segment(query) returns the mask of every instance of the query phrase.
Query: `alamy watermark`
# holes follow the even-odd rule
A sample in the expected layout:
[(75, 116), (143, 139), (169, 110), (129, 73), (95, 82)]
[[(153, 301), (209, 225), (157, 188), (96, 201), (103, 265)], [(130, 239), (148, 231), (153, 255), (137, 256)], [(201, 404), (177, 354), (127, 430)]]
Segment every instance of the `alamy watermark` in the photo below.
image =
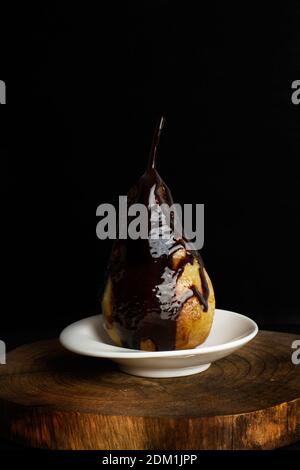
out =
[(292, 363), (295, 365), (299, 365), (300, 363), (300, 340), (295, 340), (292, 344), (292, 349), (296, 349), (295, 350), (292, 355)]
[[(158, 257), (167, 252), (172, 247), (174, 240), (185, 239), (187, 249), (194, 250), (199, 250), (203, 248), (204, 242), (204, 204), (184, 204), (183, 206), (174, 203), (171, 207), (167, 204), (158, 204), (154, 198), (149, 198), (153, 202), (147, 206), (139, 203), (128, 205), (127, 196), (119, 196), (119, 206), (117, 209), (111, 204), (103, 204), (99, 205), (96, 211), (96, 216), (101, 218), (96, 227), (96, 235), (101, 240), (111, 239), (114, 240), (119, 239), (123, 240), (129, 238), (134, 240), (141, 239), (145, 240), (148, 239), (151, 246), (151, 241), (155, 241), (155, 249)], [(160, 248), (157, 253), (158, 245)]]
[(5, 365), (6, 363), (6, 346), (5, 342), (0, 340), (0, 365)]
[(6, 86), (4, 81), (0, 80), (0, 104), (6, 104)]
[(300, 80), (294, 80), (292, 83), (291, 87), (293, 91), (291, 96), (291, 100), (294, 105), (299, 105), (300, 103)]

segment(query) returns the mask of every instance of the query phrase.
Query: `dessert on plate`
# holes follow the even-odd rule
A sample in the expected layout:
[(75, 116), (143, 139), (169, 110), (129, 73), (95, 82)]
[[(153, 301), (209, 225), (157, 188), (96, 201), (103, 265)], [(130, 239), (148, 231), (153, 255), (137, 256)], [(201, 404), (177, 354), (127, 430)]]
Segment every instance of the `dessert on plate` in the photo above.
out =
[(172, 233), (172, 237), (167, 240), (150, 236), (146, 239), (119, 239), (115, 241), (110, 258), (105, 285), (101, 299), (102, 311), (106, 330), (115, 345), (137, 350), (152, 351), (180, 350), (194, 348), (204, 342), (209, 334), (212, 326), (215, 308), (215, 300), (213, 287), (198, 251), (190, 248), (190, 244), (183, 235), (177, 236), (171, 221), (168, 226), (164, 226), (165, 220), (161, 209), (164, 205), (173, 206), (173, 200), (169, 189), (156, 170), (156, 161), (158, 145), (164, 122), (162, 118), (155, 132), (148, 166), (144, 174), (128, 194), (128, 206), (138, 203), (146, 205), (148, 209), (149, 225), (153, 227), (153, 220), (159, 221), (160, 229), (164, 233)]

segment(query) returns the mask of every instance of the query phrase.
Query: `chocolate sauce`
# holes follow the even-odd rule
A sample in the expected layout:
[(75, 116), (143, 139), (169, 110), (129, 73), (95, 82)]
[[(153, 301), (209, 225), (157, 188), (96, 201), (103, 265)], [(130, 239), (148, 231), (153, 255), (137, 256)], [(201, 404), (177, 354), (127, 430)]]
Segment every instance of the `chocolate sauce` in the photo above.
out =
[[(151, 340), (158, 351), (175, 349), (176, 333), (176, 321), (186, 301), (195, 296), (203, 307), (204, 312), (208, 312), (209, 289), (205, 275), (202, 259), (197, 251), (186, 250), (186, 239), (173, 239), (168, 243), (162, 239), (154, 239), (150, 237), (146, 240), (117, 240), (114, 245), (108, 271), (112, 282), (112, 321), (119, 334), (124, 347), (140, 349), (141, 341)], [(173, 205), (173, 201), (170, 191), (156, 170), (156, 158), (160, 137), (165, 121), (163, 117), (156, 127), (148, 166), (146, 171), (137, 184), (130, 191), (128, 195), (128, 205), (142, 203), (148, 207), (148, 228), (151, 220), (153, 225), (153, 213), (157, 215), (158, 224), (161, 228), (162, 214), (160, 208), (161, 204)], [(193, 264), (195, 257), (198, 261), (203, 294), (194, 285), (187, 290), (184, 298), (178, 299), (176, 295), (176, 284), (183, 272), (185, 266), (189, 263)], [(186, 254), (177, 265), (176, 270), (172, 268), (172, 255), (179, 249), (185, 249)]]

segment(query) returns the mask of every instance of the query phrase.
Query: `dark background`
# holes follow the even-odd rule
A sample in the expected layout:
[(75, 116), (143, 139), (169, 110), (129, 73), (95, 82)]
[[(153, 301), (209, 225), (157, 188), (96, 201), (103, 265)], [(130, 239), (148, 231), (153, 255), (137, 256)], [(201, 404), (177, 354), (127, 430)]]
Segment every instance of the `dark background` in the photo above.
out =
[(9, 348), (28, 341), (56, 335), (69, 323), (99, 311), (96, 300), (109, 255), (110, 243), (96, 240), (96, 207), (103, 202), (116, 202), (118, 195), (124, 195), (145, 169), (155, 123), (162, 112), (167, 120), (159, 152), (158, 170), (172, 191), (175, 201), (181, 203), (206, 203), (206, 240), (202, 255), (215, 287), (218, 307), (234, 310), (250, 316), (262, 327), (294, 330), (300, 327), (299, 313), (299, 192), (300, 108), (291, 103), (291, 82), (300, 78), (300, 5), (257, 6), (243, 2), (238, 6), (212, 2), (206, 8), (199, 2), (162, 1), (111, 2), (111, 12), (102, 7), (96, 12), (82, 6), (40, 5), (28, 6), (16, 16), (12, 11), (10, 31), (1, 30), (1, 53), (0, 78), (7, 83), (7, 106), (0, 109), (1, 121), (0, 157), (1, 179), (1, 257), (0, 338), (6, 341)]

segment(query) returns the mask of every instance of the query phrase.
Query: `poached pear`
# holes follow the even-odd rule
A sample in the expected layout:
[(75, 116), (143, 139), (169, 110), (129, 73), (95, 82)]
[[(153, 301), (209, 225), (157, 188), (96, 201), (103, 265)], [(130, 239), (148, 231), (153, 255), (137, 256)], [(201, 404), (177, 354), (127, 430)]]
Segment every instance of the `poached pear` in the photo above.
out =
[[(209, 334), (212, 326), (215, 308), (215, 300), (213, 286), (197, 250), (191, 250), (184, 236), (176, 237), (173, 226), (168, 228), (175, 235), (167, 242), (160, 238), (116, 240), (113, 247), (108, 268), (106, 281), (101, 300), (103, 317), (107, 333), (117, 346), (146, 351), (159, 351), (188, 349), (196, 347), (205, 341)], [(153, 221), (153, 210), (161, 221), (160, 207), (164, 204), (173, 206), (173, 200), (169, 189), (156, 170), (156, 159), (159, 140), (164, 123), (163, 117), (155, 130), (148, 168), (139, 181), (128, 193), (128, 206), (138, 203), (144, 204), (148, 208), (149, 222)]]

